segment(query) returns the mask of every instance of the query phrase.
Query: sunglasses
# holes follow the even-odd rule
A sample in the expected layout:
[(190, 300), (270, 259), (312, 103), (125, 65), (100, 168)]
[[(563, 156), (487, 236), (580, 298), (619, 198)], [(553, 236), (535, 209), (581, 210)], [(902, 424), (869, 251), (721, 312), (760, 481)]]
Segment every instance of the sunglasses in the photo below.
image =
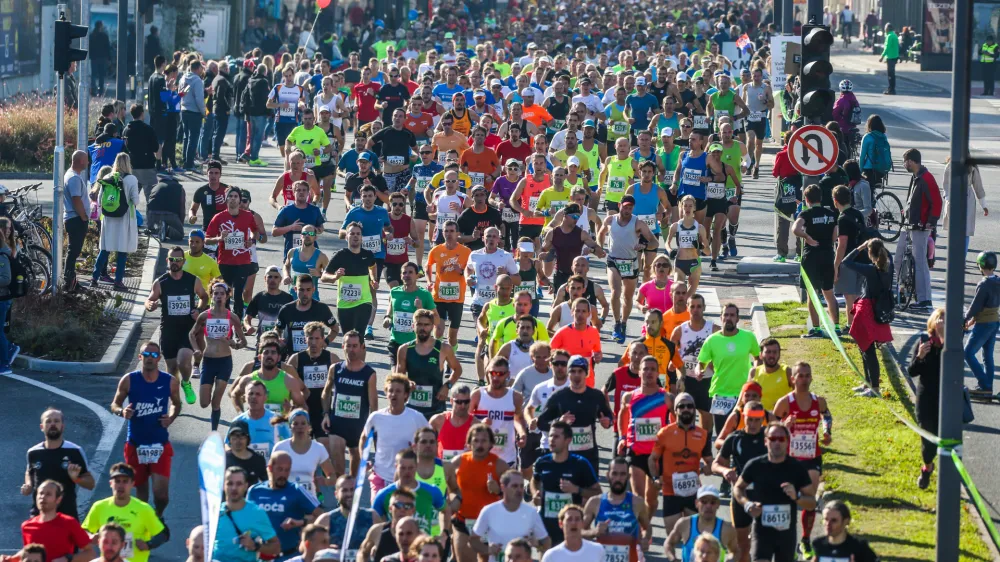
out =
[(686, 403), (682, 404), (679, 404), (675, 406), (676, 411), (677, 410), (684, 410), (688, 409), (693, 410), (695, 409), (695, 405)]
[(508, 373), (508, 371), (493, 370), (488, 373), (492, 376), (506, 376)]
[(185, 257), (170, 257), (169, 256), (168, 261), (172, 263), (177, 263), (185, 261)]
[(564, 360), (553, 360), (552, 362), (551, 360), (551, 365), (555, 366), (564, 367), (568, 365), (568, 361)]
[(433, 155), (433, 151), (420, 151), (419, 153), (422, 155)]
[(656, 267), (656, 269), (667, 269), (669, 265), (665, 264), (658, 264), (654, 267)]
[(786, 441), (786, 437), (782, 436), (776, 436), (774, 437), (767, 437), (766, 439), (769, 441), (779, 443), (783, 443)]
[(394, 508), (400, 510), (409, 509), (415, 509), (415, 504), (408, 502), (395, 502), (390, 505)]
[(144, 351), (140, 353), (142, 357), (150, 357), (156, 359), (160, 358), (160, 352), (154, 351)]
[(406, 203), (394, 202), (390, 204), (393, 207), (404, 207)]
[(456, 405), (467, 405), (471, 403), (471, 398), (469, 399), (453, 399), (452, 402)]

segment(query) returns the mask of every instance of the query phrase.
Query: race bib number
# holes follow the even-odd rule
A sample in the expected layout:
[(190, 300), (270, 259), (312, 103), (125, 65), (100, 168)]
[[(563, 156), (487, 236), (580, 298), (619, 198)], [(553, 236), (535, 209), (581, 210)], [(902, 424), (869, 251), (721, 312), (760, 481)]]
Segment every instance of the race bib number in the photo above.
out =
[(593, 449), (594, 445), (592, 428), (588, 427), (573, 427), (572, 430), (573, 434), (571, 443), (569, 447), (570, 451), (583, 451)]
[(360, 284), (352, 283), (342, 283), (340, 289), (340, 300), (343, 302), (356, 302), (360, 301), (362, 294), (362, 287)]
[(350, 395), (338, 393), (335, 402), (335, 416), (344, 419), (360, 419), (361, 409), (361, 396)]
[(303, 368), (303, 380), (306, 387), (312, 389), (316, 389), (323, 388), (327, 381), (328, 370), (326, 366), (320, 365), (315, 366), (307, 366)]
[(707, 193), (707, 198), (712, 199), (720, 199), (724, 198), (725, 194), (725, 183), (711, 182), (706, 185)]
[(413, 314), (409, 312), (394, 311), (395, 316), (393, 326), (394, 331), (402, 333), (413, 333)]
[(210, 339), (227, 339), (228, 337), (230, 327), (228, 319), (211, 318), (206, 321), (206, 337)]
[(403, 165), (406, 159), (402, 156), (389, 156), (385, 158), (388, 165), (399, 166)]
[(297, 331), (293, 331), (292, 335), (293, 351), (301, 351), (305, 350), (307, 346), (306, 337), (304, 331), (300, 330), (295, 330)]
[(442, 461), (448, 461), (464, 453), (465, 451), (464, 449), (458, 450), (452, 450), (444, 449), (442, 452)]
[(141, 445), (136, 449), (139, 465), (147, 465), (156, 464), (160, 459), (164, 451), (164, 447), (162, 444)]
[(507, 430), (497, 430), (495, 433), (495, 445), (491, 451), (498, 455), (498, 456), (502, 454), (503, 450), (506, 446), (509, 438)]
[(440, 150), (438, 152), (438, 161), (442, 166), (446, 164), (447, 158), (447, 152)]
[(693, 472), (676, 473), (672, 474), (672, 484), (674, 495), (681, 497), (689, 497), (695, 495), (700, 485), (698, 474)]
[(270, 452), (270, 443), (250, 443), (249, 448), (253, 451), (268, 459)]
[(709, 128), (709, 118), (704, 115), (695, 115), (694, 118), (694, 129), (705, 129)]
[(682, 174), (682, 178), (681, 183), (690, 186), (698, 186), (701, 184), (700, 179), (702, 175), (701, 171), (696, 169), (690, 169), (684, 168)]
[(604, 545), (604, 562), (629, 562), (630, 558), (630, 545)]
[(770, 527), (780, 531), (784, 531), (789, 529), (791, 525), (791, 505), (764, 505), (762, 509), (761, 520), (761, 524), (766, 527)]
[(496, 298), (496, 291), (494, 287), (481, 287), (477, 289), (477, 297), (482, 300), (487, 301), (492, 300)]
[(558, 131), (564, 128), (566, 121), (564, 120), (554, 119), (549, 123), (549, 128), (553, 131)]
[(416, 184), (417, 194), (421, 196), (428, 185), (429, 185), (432, 178), (430, 177), (426, 177), (418, 176), (416, 179)]
[(473, 186), (480, 185), (485, 185), (485, 174), (478, 172), (469, 172), (470, 179)]
[(438, 291), (438, 295), (440, 299), (448, 301), (456, 301), (459, 299), (461, 291), (460, 284), (457, 282), (439, 282)]
[(572, 502), (572, 494), (560, 492), (545, 492), (543, 517), (549, 519), (557, 519), (562, 508)]
[(167, 297), (168, 312), (168, 316), (183, 316), (190, 315), (191, 311), (191, 298), (187, 295), (171, 295)]
[(655, 441), (657, 433), (662, 427), (662, 419), (658, 417), (648, 417), (644, 418), (636, 418), (634, 423), (635, 433), (635, 440), (639, 442), (650, 442)]
[(387, 254), (395, 256), (407, 254), (407, 243), (405, 238), (392, 238), (386, 245)]
[(716, 395), (712, 400), (710, 413), (714, 415), (728, 415), (735, 406), (737, 401), (737, 397), (727, 397)]
[(245, 246), (245, 237), (243, 231), (235, 231), (233, 232), (227, 233), (224, 239), (224, 244), (227, 249), (242, 248)]
[(130, 532), (126, 532), (124, 544), (119, 556), (124, 560), (131, 558), (134, 554), (134, 535)]
[(413, 407), (426, 408), (430, 408), (432, 404), (433, 387), (429, 385), (417, 385), (411, 392), (408, 404)]
[(457, 220), (457, 214), (453, 213), (439, 212), (437, 214), (437, 229), (443, 232), (445, 223), (451, 220)]
[(751, 112), (748, 117), (748, 121), (752, 123), (760, 122), (763, 118), (763, 112)]
[(514, 293), (515, 295), (523, 291), (527, 291), (532, 295), (536, 295), (536, 281), (527, 281), (515, 287)]
[(312, 476), (292, 475), (290, 480), (293, 481), (310, 494), (315, 496), (315, 483)]
[(370, 251), (374, 253), (380, 252), (382, 247), (382, 239), (381, 235), (373, 235), (369, 236), (363, 236), (362, 243), (362, 248)]
[(806, 432), (798, 432), (791, 435), (789, 450), (789, 454), (794, 458), (807, 460), (815, 458), (817, 449), (818, 435), (814, 432), (804, 433)]
[(265, 409), (272, 412), (276, 414), (280, 414), (282, 410), (282, 404), (276, 403), (265, 403)]
[(205, 197), (205, 204), (208, 205), (214, 205), (214, 201), (215, 201), (213, 193), (207, 193)]
[(639, 219), (647, 225), (651, 230), (655, 230), (658, 226), (658, 222), (655, 214), (650, 215), (637, 215)]
[(629, 132), (630, 126), (628, 122), (622, 121), (615, 121), (611, 126), (611, 131), (613, 135), (618, 136), (626, 136)]
[(666, 171), (664, 174), (664, 183), (669, 186), (673, 183), (675, 171)]
[(518, 213), (508, 206), (503, 208), (502, 215), (502, 221), (510, 223), (517, 222), (521, 216)]
[(539, 196), (533, 196), (529, 198), (529, 210), (533, 211), (533, 212), (537, 211), (538, 207), (538, 202), (540, 198)]
[(625, 178), (623, 177), (614, 176), (610, 178), (609, 182), (608, 193), (624, 193), (625, 189)]
[(551, 204), (551, 214), (553, 215), (568, 205), (569, 201), (552, 201)]
[(716, 119), (717, 121), (730, 116), (730, 112), (727, 110), (716, 110)]
[(615, 260), (614, 266), (617, 268), (621, 276), (631, 276), (633, 273), (633, 260)]

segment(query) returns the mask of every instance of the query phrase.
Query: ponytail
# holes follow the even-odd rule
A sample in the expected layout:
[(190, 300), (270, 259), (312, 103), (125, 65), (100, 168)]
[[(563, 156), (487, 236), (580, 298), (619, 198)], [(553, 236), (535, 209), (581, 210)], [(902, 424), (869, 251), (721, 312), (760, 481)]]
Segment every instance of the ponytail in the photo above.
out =
[(889, 262), (888, 253), (884, 246), (883, 240), (875, 239), (870, 242), (868, 249), (869, 257), (877, 269), (882, 272), (887, 272), (889, 267)]

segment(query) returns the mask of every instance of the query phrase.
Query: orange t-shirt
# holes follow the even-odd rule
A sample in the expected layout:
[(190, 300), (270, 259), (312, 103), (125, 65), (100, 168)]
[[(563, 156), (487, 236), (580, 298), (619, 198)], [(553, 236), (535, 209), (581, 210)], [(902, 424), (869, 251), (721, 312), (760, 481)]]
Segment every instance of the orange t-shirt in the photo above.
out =
[[(659, 338), (654, 338), (647, 336), (643, 341), (647, 348), (648, 353), (656, 358), (659, 362), (660, 375), (666, 375), (671, 364), (677, 369), (683, 368), (683, 362), (677, 349), (675, 349), (672, 354), (666, 343), (669, 339), (669, 332), (665, 336), (662, 330)], [(629, 359), (631, 350), (631, 343), (629, 343), (619, 362), (619, 367), (624, 366), (629, 363)]]
[(434, 126), (433, 120), (433, 116), (428, 113), (422, 112), (419, 116), (415, 117), (411, 114), (407, 112), (404, 122), (404, 128), (410, 131), (419, 139), (423, 139), (428, 137), (428, 131), (432, 130)]
[(452, 150), (457, 150), (460, 155), (470, 148), (467, 143), (467, 136), (453, 130), (452, 135), (446, 135), (443, 133), (437, 133), (433, 135), (432, 143), (437, 149), (442, 154)]
[(661, 334), (665, 337), (670, 339), (676, 327), (685, 322), (690, 320), (690, 312), (687, 310), (681, 313), (677, 313), (671, 308), (663, 314), (662, 327)]
[(465, 245), (459, 244), (453, 249), (449, 249), (446, 244), (441, 244), (432, 248), (429, 254), (426, 269), (434, 272), (434, 280), (433, 295), (435, 302), (450, 303), (464, 303), (466, 290), (466, 281), (464, 274), (471, 252)]
[(653, 454), (660, 456), (662, 468), (662, 492), (664, 496), (694, 496), (700, 484), (699, 472), (701, 459), (706, 456), (710, 456), (710, 449), (707, 455), (705, 448), (709, 440), (708, 432), (696, 424), (691, 430), (684, 430), (676, 422), (658, 430), (653, 448)]
[[(536, 181), (533, 174), (528, 174), (525, 178), (525, 185), (521, 193), (519, 201), (521, 208), (526, 210), (537, 211), (537, 205), (541, 192), (551, 186), (551, 177), (547, 174), (543, 174), (543, 181)], [(520, 225), (544, 225), (545, 221), (545, 217), (533, 217), (527, 218), (522, 214), (519, 220)]]
[(486, 506), (497, 501), (500, 497), (488, 492), (488, 476), (492, 474), (493, 478), (499, 483), (500, 476), (497, 466), (499, 459), (495, 454), (489, 452), (484, 460), (476, 460), (471, 452), (462, 453), (460, 463), (456, 471), (456, 478), (457, 484), (462, 493), (461, 505), (457, 513), (458, 517), (468, 521), (478, 518), (482, 509)]
[(550, 344), (553, 349), (564, 349), (572, 355), (580, 355), (590, 360), (590, 369), (587, 379), (587, 385), (592, 388), (595, 383), (594, 363), (592, 359), (593, 355), (602, 351), (601, 346), (600, 332), (594, 326), (589, 326), (583, 331), (577, 330), (570, 324), (557, 330), (551, 340)]
[(474, 150), (470, 148), (463, 153), (460, 158), (460, 164), (472, 180), (472, 185), (484, 185), (487, 189), (491, 189), (493, 181), (490, 176), (495, 173), (499, 165), (499, 160), (496, 154), (492, 149), (484, 148), (482, 153), (476, 154)]
[(545, 121), (550, 121), (553, 119), (551, 115), (544, 107), (539, 104), (533, 104), (530, 106), (522, 105), (523, 119), (529, 121), (537, 127), (541, 127), (544, 120)]

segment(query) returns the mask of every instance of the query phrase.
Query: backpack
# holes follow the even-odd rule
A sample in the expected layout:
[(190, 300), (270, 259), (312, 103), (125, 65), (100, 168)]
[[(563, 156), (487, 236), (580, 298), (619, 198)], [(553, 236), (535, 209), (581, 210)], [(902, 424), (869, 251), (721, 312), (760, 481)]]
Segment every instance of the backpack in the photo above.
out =
[(12, 257), (8, 256), (8, 261), (10, 268), (10, 283), (6, 287), (7, 291), (6, 295), (0, 296), (0, 300), (8, 300), (25, 296), (31, 291), (31, 263), (30, 259), (25, 252), (19, 252), (16, 257)]
[(854, 105), (851, 112), (850, 121), (851, 124), (858, 125), (862, 123), (862, 113), (860, 105)]
[(129, 206), (120, 174), (116, 173), (100, 181), (101, 187), (99, 198), (99, 205), (104, 216), (118, 218), (125, 216)]
[(774, 205), (775, 210), (787, 220), (795, 220), (791, 218), (795, 213), (797, 202), (800, 198), (796, 180), (791, 178), (778, 178), (776, 186)]

